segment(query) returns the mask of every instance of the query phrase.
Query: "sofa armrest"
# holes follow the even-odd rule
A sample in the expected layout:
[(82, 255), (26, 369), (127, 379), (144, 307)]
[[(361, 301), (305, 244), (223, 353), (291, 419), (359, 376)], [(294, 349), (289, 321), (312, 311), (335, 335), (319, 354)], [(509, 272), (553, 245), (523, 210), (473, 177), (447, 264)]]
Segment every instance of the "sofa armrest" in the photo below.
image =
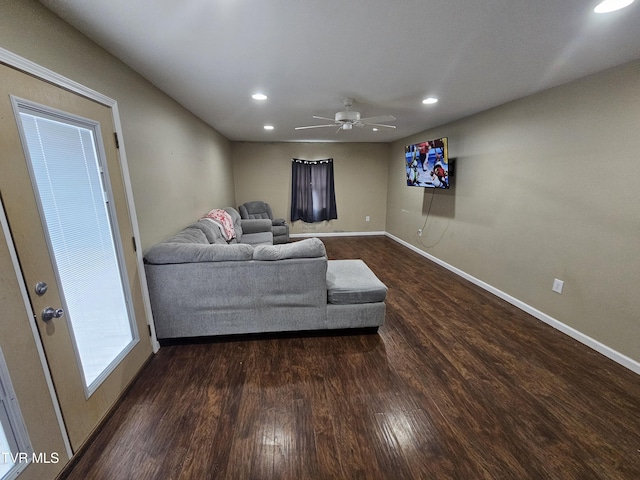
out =
[(256, 233), (271, 232), (272, 223), (270, 219), (242, 219), (241, 224), (243, 235), (248, 234)]
[(145, 263), (158, 265), (165, 264), (174, 264), (208, 262), (237, 261), (244, 261), (251, 260), (253, 256), (253, 249), (252, 245), (242, 244), (223, 245), (217, 244), (197, 244), (164, 242), (153, 246), (146, 252), (144, 259)]
[(286, 225), (286, 222), (284, 218), (276, 218), (272, 220), (272, 225), (275, 226), (281, 226)]

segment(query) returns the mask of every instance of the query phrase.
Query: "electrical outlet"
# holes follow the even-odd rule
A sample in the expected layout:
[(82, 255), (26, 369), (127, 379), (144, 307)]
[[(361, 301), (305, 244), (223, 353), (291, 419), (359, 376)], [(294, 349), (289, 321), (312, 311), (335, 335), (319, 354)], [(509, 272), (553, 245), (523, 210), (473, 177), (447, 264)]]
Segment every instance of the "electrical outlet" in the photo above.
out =
[(418, 236), (420, 237), (422, 236), (423, 230), (421, 229), (420, 228), (417, 232)]
[(370, 216), (367, 215), (365, 218), (365, 221), (368, 222), (370, 221)]
[(560, 280), (556, 278), (557, 279), (554, 279), (552, 290), (557, 293), (560, 294), (562, 294), (564, 283), (564, 281)]

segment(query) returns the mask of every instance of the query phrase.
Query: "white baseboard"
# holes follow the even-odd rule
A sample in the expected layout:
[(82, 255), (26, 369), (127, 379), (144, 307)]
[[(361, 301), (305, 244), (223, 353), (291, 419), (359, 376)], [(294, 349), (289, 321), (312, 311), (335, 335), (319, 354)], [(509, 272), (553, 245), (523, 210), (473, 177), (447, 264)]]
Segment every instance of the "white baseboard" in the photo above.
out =
[(340, 232), (318, 233), (314, 232), (293, 234), (290, 235), (291, 238), (297, 238), (320, 237), (333, 237), (356, 236), (384, 236), (388, 234), (384, 231), (376, 231), (372, 232)]
[(592, 338), (510, 295), (463, 271), (425, 252), (403, 240), (385, 231), (384, 235), (439, 265), (504, 300), (583, 344), (598, 352), (619, 364), (640, 375), (640, 363), (620, 353)]

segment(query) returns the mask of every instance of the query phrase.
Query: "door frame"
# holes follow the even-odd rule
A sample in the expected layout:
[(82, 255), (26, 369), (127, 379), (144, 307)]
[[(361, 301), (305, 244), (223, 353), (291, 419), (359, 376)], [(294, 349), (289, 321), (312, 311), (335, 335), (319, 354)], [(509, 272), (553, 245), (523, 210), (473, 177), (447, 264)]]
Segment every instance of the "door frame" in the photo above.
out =
[[(118, 151), (125, 190), (127, 207), (136, 246), (136, 256), (144, 307), (149, 327), (151, 344), (153, 353), (157, 353), (160, 347), (157, 339), (146, 279), (139, 230), (125, 148), (117, 101), (48, 69), (0, 47), (0, 62), (38, 78), (75, 93), (111, 108), (114, 126), (119, 144)], [(141, 340), (145, 337), (144, 332), (140, 332)]]
[[(138, 224), (123, 137), (117, 102), (106, 96), (0, 47), (0, 63), (66, 90), (79, 95), (111, 109), (112, 120), (119, 145), (118, 152), (118, 160), (120, 165), (125, 193), (126, 207), (130, 219), (133, 237), (136, 246), (135, 253), (143, 305), (149, 329), (152, 352), (156, 354), (160, 346), (157, 340), (146, 280)], [(29, 318), (29, 322), (53, 407), (68, 459), (73, 458), (73, 452), (60, 407), (34, 314), (20, 266), (17, 254), (6, 216), (3, 201), (0, 197), (0, 227), (4, 234), (25, 309)], [(140, 340), (145, 341), (146, 336), (145, 332), (139, 332)]]

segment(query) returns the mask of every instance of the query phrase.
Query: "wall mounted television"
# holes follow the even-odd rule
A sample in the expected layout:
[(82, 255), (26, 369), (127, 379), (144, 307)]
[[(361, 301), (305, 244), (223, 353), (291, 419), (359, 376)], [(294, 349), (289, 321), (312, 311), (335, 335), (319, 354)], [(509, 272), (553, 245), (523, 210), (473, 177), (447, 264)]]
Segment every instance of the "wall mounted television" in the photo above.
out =
[(447, 137), (444, 137), (405, 146), (405, 156), (406, 178), (407, 186), (434, 188), (449, 188), (449, 170), (448, 141)]

